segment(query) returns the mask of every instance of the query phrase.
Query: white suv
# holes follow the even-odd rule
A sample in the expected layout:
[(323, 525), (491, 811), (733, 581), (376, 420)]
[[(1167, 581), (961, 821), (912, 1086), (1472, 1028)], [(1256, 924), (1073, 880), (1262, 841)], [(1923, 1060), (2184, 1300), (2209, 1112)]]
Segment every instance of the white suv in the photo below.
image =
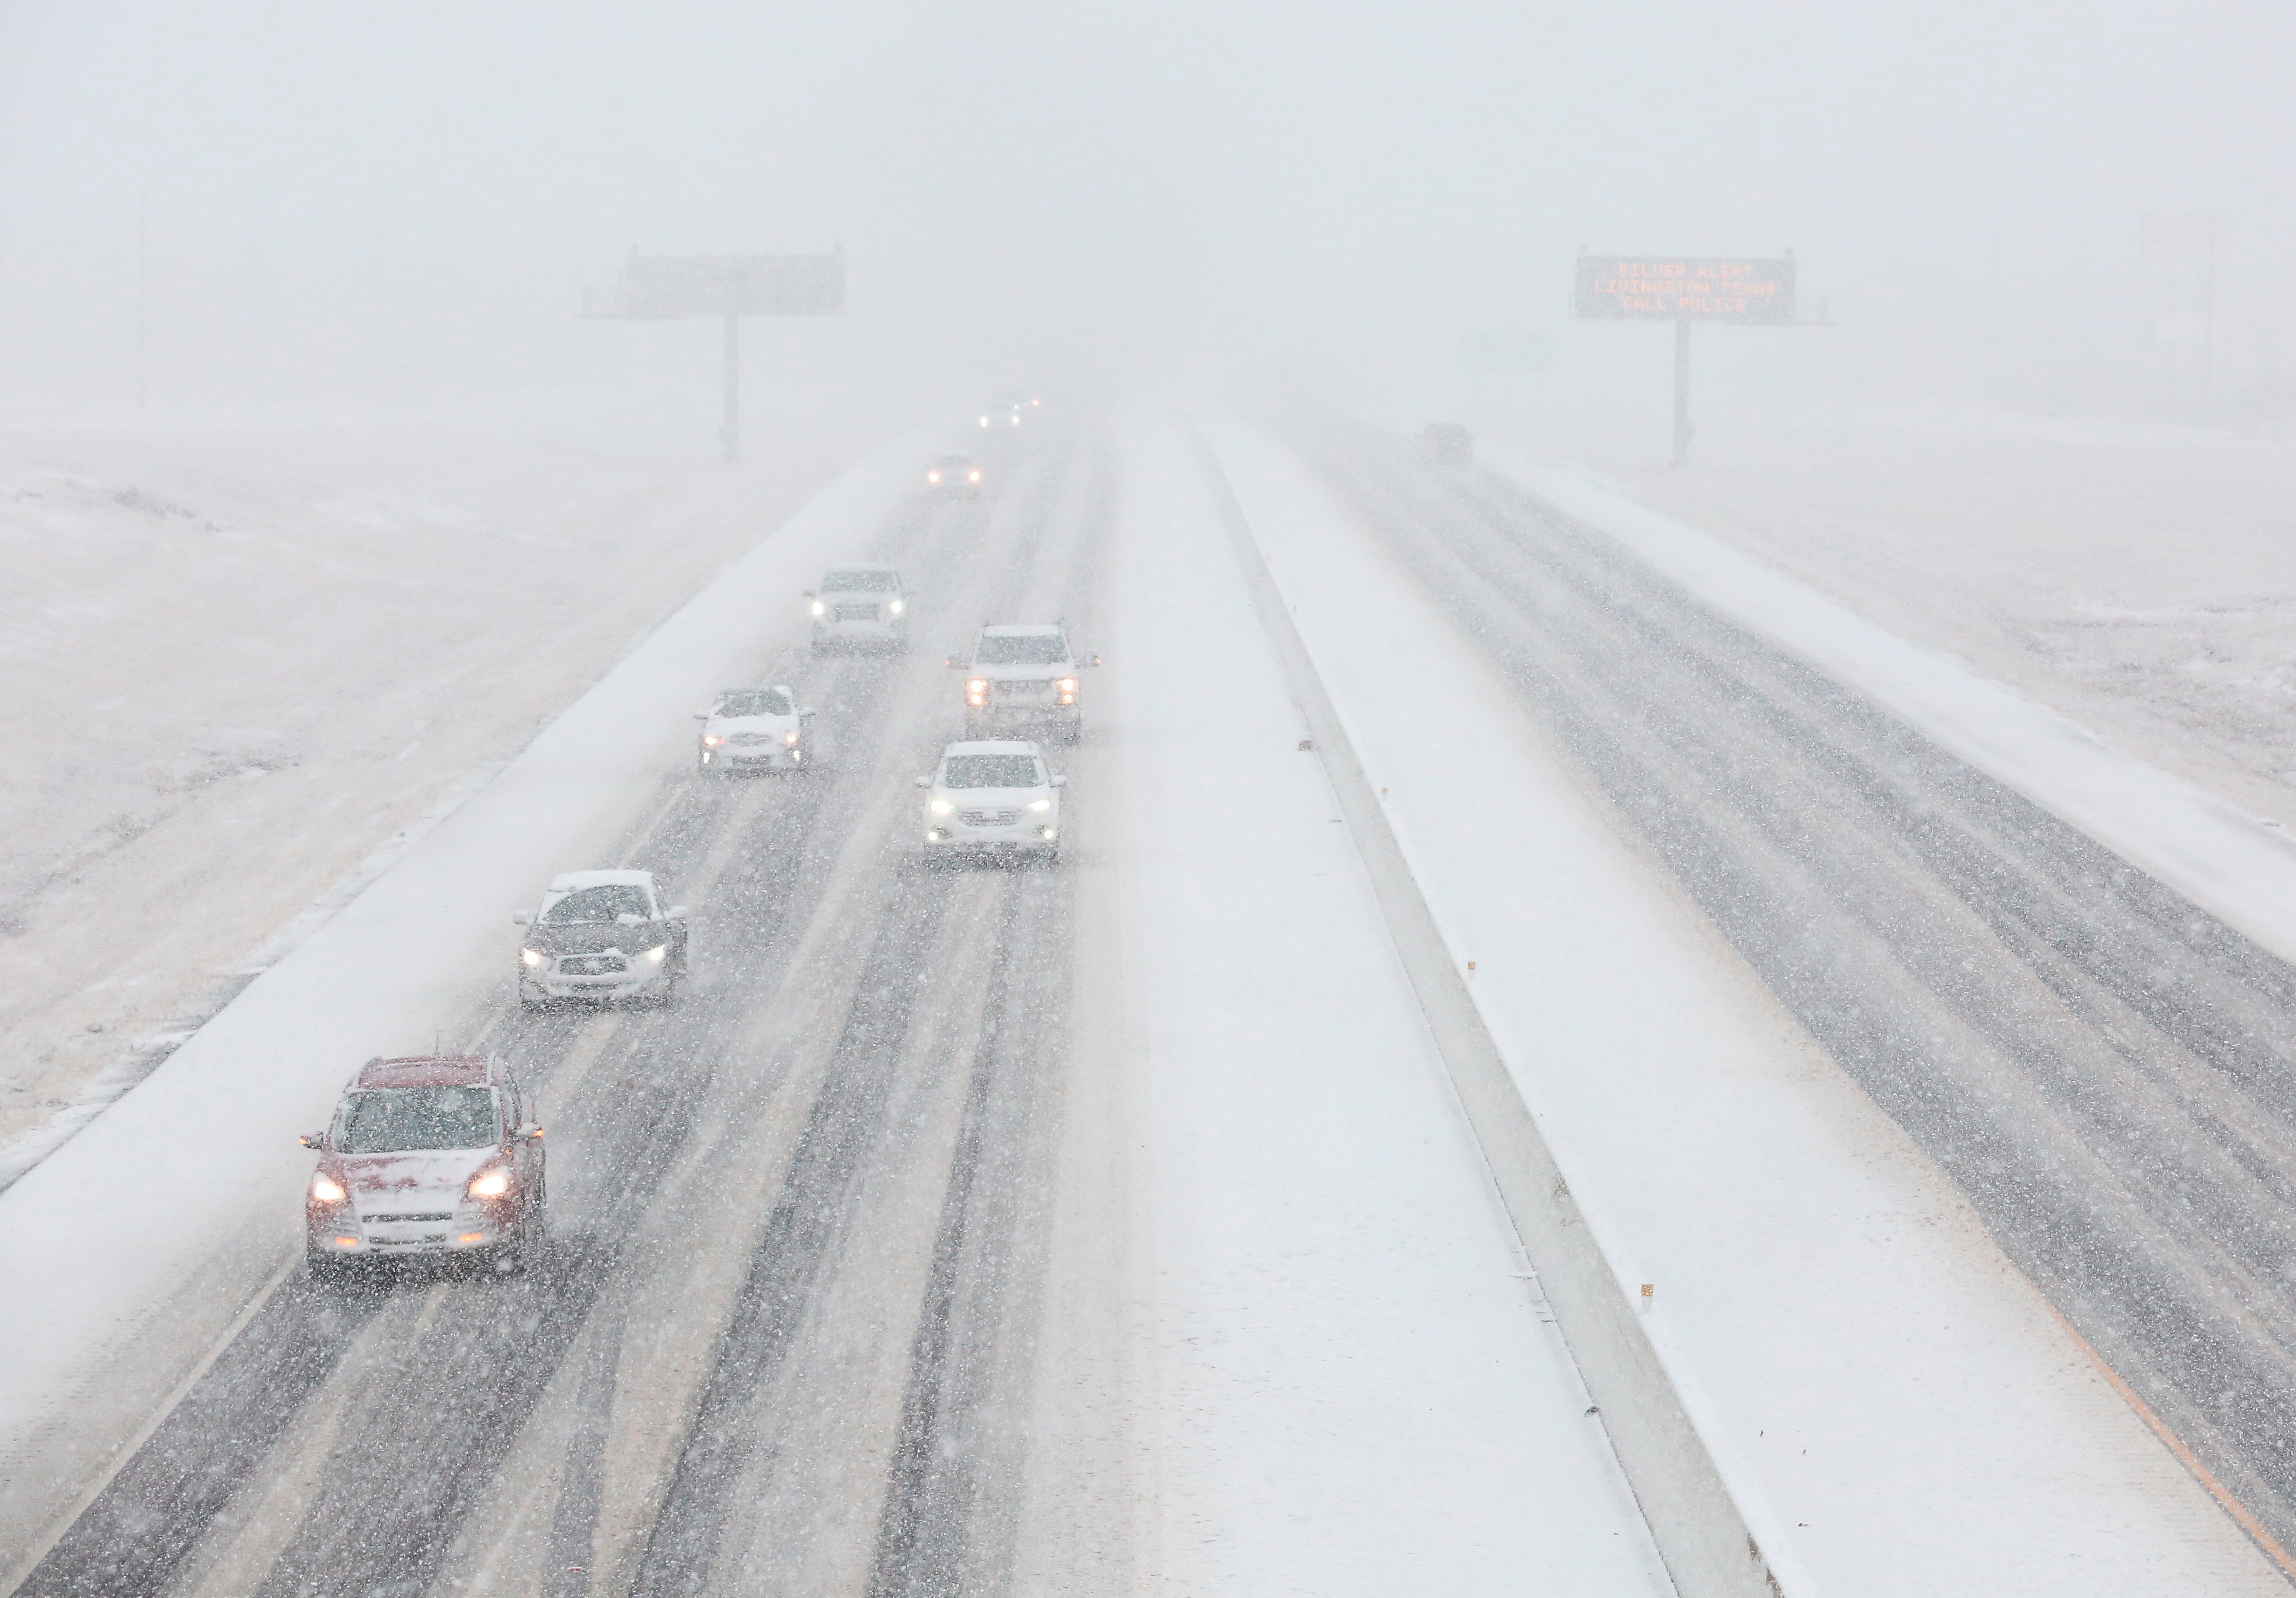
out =
[(909, 601), (898, 571), (889, 565), (865, 564), (834, 567), (825, 573), (818, 590), (807, 592), (812, 619), (812, 642), (816, 648), (830, 644), (878, 644), (906, 650), (909, 634)]
[[(1080, 670), (1084, 665), (1098, 665), (1098, 657), (1078, 661), (1062, 626), (1055, 624), (988, 625), (980, 634), (967, 673), (964, 695), (966, 732), (977, 736), (1013, 728), (1049, 729), (1073, 743), (1081, 732)], [(964, 664), (951, 658), (952, 668)]]
[(934, 773), (916, 779), (917, 785), (928, 791), (924, 807), (924, 840), (928, 857), (960, 855), (1028, 856), (1056, 863), (1060, 851), (1061, 792), (1066, 776), (1049, 773), (1037, 744), (1015, 741), (978, 741), (948, 744)]

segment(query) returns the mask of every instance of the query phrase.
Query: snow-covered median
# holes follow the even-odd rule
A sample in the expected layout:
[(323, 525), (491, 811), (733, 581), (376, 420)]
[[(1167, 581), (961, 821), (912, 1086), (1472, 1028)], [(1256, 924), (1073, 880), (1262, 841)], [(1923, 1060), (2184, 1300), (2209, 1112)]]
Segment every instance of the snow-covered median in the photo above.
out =
[(1182, 1593), (1663, 1594), (1669, 1586), (1562, 1343), (1533, 1293), (1319, 760), (1311, 750), (1189, 438), (1160, 417), (1128, 428), (1107, 684), (1094, 734), (1117, 768), (1113, 792), (1080, 793), (1127, 899), (1122, 947), (1093, 954), (1121, 960), (1134, 1161), (1135, 1421), (1146, 1585)]

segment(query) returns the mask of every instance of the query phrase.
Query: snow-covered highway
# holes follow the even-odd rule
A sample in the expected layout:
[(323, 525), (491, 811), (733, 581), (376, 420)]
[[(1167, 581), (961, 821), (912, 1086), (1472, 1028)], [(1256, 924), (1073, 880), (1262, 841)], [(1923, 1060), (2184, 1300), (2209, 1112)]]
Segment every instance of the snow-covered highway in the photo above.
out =
[[(2264, 1553), (2291, 1515), (2276, 1434), (2292, 1398), (2275, 1295), (2285, 968), (2068, 827), (1485, 471), (1439, 467), (1374, 431), (1303, 420), (1285, 445), (1244, 423), (1141, 406), (1062, 414), (983, 447), (984, 498), (939, 502), (910, 492), (914, 439), (855, 473), (668, 625), (356, 906), (0, 1201), (0, 1253), (53, 1290), (0, 1306), (0, 1590), (29, 1594), (1236, 1592), (1577, 1592), (1915, 1594), (1982, 1582), (2035, 1595), (2275, 1591)], [(439, 947), (392, 977), (390, 1037), (501, 1053), (543, 1094), (555, 1218), (551, 1254), (524, 1275), (311, 1282), (293, 1264), (293, 1141), (365, 1054), (363, 971), (422, 906)], [(957, 655), (982, 622), (1058, 621), (1108, 664), (1084, 682), (1085, 739), (1046, 754), (1069, 777), (1057, 868), (922, 869), (914, 786), (964, 720)], [(523, 802), (534, 833), (660, 876), (694, 914), (693, 983), (668, 1010), (520, 1012), (507, 914), (540, 885), (486, 877), (513, 848)], [(1559, 1164), (1554, 1213), (1595, 1242), (1608, 1321), (1529, 1268), (1501, 1162), (1414, 962), (1451, 959)], [(680, 710), (735, 684), (673, 675), (731, 659), (818, 709), (821, 769), (730, 781), (675, 760)], [(808, 653), (798, 589), (824, 560), (896, 564), (915, 600), (914, 653)], [(1720, 1496), (1689, 1505), (1623, 1439), (1644, 1397), (1675, 1406)], [(1336, 765), (1359, 758), (1447, 948), (1422, 946)], [(180, 1183), (147, 1270), (110, 1188), (140, 1150)], [(171, 1102), (267, 1142), (235, 1179), (231, 1143), (161, 1150)], [(1747, 1553), (1719, 1581), (1668, 1539), (1702, 1515)], [(2209, 1493), (2099, 1373), (2118, 1372), (2215, 1484)], [(1589, 1392), (1639, 1367), (1662, 1393)]]

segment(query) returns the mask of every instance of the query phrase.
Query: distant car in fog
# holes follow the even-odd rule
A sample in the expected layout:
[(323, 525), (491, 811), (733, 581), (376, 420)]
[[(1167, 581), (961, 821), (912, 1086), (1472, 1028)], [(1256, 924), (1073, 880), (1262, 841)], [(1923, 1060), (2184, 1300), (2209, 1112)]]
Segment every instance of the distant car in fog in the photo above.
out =
[(1429, 423), (1422, 431), (1420, 438), (1423, 452), (1429, 460), (1444, 465), (1461, 465), (1472, 463), (1473, 457), (1473, 441), (1472, 432), (1464, 425), (1448, 422)]
[(499, 1056), (430, 1056), (371, 1061), (353, 1076), (326, 1129), (299, 1140), (320, 1154), (305, 1200), (307, 1259), (313, 1274), (326, 1275), (355, 1261), (422, 1256), (462, 1256), (489, 1260), (500, 1271), (525, 1264), (547, 1235), (547, 1201), (543, 1134), (533, 1102)]
[(911, 603), (898, 570), (882, 563), (834, 567), (825, 573), (817, 590), (807, 592), (812, 619), (812, 642), (816, 648), (835, 644), (882, 643), (906, 649), (909, 634)]
[(997, 395), (988, 401), (979, 419), (980, 426), (984, 429), (1020, 427), (1041, 408), (1041, 397), (1021, 392), (1013, 391)]
[[(977, 736), (1009, 729), (1050, 729), (1072, 743), (1081, 732), (1080, 670), (1085, 664), (1098, 665), (1097, 656), (1080, 663), (1060, 624), (1013, 624), (986, 626), (976, 641), (964, 686), (966, 732)], [(965, 664), (951, 659), (952, 668)]]
[(553, 1000), (613, 1001), (637, 997), (667, 1006), (688, 969), (688, 932), (685, 906), (670, 905), (652, 872), (627, 870), (565, 873), (553, 879), (537, 911), (514, 914), (513, 922), (529, 929), (520, 951), (519, 993), (522, 1008), (538, 1010)]
[(1060, 852), (1061, 791), (1067, 779), (1048, 770), (1037, 744), (1019, 741), (969, 741), (948, 744), (934, 772), (915, 780), (926, 791), (923, 838), (928, 858), (967, 856), (1033, 857), (1056, 863)]
[(809, 734), (812, 709), (800, 708), (787, 684), (758, 689), (728, 691), (718, 697), (712, 706), (693, 712), (704, 724), (699, 736), (698, 762), (704, 772), (800, 768), (814, 757)]
[(926, 471), (927, 490), (939, 497), (977, 497), (981, 491), (982, 471), (971, 455), (951, 452), (940, 455)]

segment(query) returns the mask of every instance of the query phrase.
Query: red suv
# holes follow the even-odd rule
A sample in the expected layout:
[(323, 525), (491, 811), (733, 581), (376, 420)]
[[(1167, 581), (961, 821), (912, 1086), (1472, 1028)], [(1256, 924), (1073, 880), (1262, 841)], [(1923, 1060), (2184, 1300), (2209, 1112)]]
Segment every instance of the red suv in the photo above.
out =
[(306, 1196), (307, 1257), (316, 1275), (356, 1259), (422, 1254), (488, 1258), (498, 1271), (515, 1269), (529, 1259), (547, 1231), (543, 1133), (528, 1096), (497, 1056), (431, 1056), (371, 1061), (351, 1079), (328, 1130), (300, 1139), (321, 1156)]

